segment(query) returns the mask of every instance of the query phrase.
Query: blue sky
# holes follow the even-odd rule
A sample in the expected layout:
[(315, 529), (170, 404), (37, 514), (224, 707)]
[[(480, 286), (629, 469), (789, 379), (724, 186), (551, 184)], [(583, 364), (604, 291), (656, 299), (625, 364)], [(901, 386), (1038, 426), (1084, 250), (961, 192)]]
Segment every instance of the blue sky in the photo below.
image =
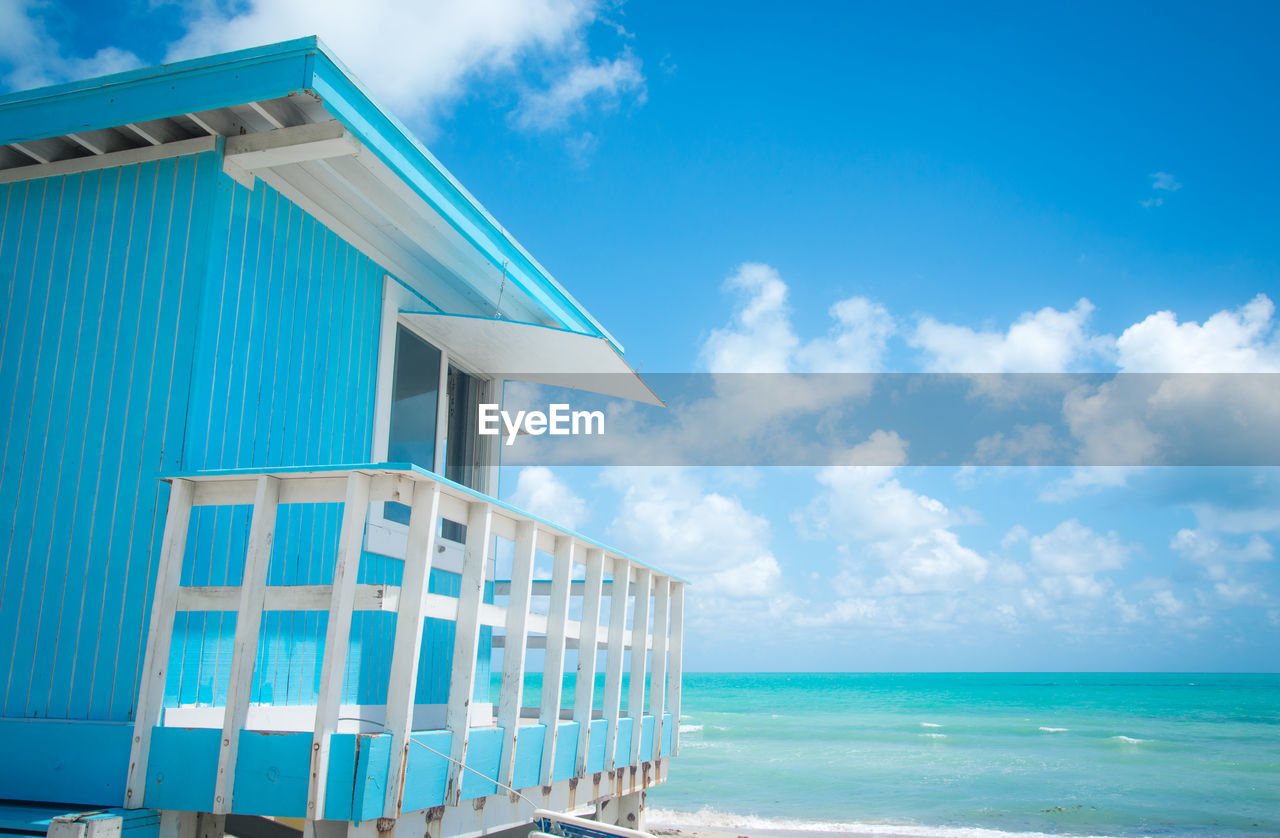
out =
[[(1056, 9), (1034, 4), (691, 4), (558, 2), (416, 3), (391, 0), (345, 5), (297, 0), (103, 5), (0, 0), (0, 85), (15, 88), (316, 33), (627, 347), (627, 360), (647, 371), (809, 370), (819, 355), (854, 370), (1040, 371), (1045, 370), (1280, 371), (1276, 302), (1280, 297), (1280, 53), (1273, 47), (1280, 14), (1271, 4), (1078, 4)], [(535, 470), (505, 475), (504, 494), (693, 578), (687, 669), (1277, 669), (1280, 591), (1273, 557), (1280, 533), (1280, 477), (1271, 469), (913, 469), (907, 439), (899, 466), (875, 469)]]

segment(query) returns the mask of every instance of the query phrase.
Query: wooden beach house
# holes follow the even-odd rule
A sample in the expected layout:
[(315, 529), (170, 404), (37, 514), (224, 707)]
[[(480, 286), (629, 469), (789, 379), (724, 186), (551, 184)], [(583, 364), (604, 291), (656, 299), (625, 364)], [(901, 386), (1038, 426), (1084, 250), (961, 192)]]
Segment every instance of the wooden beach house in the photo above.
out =
[(636, 825), (645, 789), (663, 781), (678, 749), (683, 581), (604, 544), (496, 500), (497, 438), (477, 435), (477, 405), (499, 401), (504, 380), (583, 386), (641, 401), (655, 398), (621, 358), (621, 347), (313, 37), (281, 44), (8, 95), (0, 100), (0, 457), (0, 831), (72, 838), (270, 836), (471, 836), (526, 822), (535, 806)]

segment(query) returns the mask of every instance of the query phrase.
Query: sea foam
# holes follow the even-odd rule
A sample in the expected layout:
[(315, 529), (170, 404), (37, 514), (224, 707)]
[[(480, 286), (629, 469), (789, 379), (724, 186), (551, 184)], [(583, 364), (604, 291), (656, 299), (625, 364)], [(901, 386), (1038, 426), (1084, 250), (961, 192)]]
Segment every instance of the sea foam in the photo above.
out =
[(800, 833), (819, 833), (828, 835), (879, 836), (905, 838), (1060, 838), (1062, 836), (1039, 832), (1013, 832), (978, 827), (934, 826), (908, 823), (872, 822), (844, 822), (767, 817), (733, 813), (707, 808), (692, 813), (653, 808), (646, 810), (646, 823), (648, 828), (715, 831), (737, 833), (753, 832)]
[(1149, 741), (1147, 740), (1121, 735), (1110, 737), (1111, 740), (1118, 741), (1127, 744), (1136, 744)]
[(1050, 727), (1040, 726), (1038, 731), (1052, 733), (1063, 732), (1067, 732), (1071, 729), (1066, 728)]

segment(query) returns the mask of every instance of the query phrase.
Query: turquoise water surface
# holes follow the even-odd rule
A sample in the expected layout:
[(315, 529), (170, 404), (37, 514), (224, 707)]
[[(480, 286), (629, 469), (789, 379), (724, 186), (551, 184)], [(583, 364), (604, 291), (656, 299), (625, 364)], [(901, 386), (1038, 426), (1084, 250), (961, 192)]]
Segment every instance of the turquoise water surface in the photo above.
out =
[(982, 835), (996, 832), (1118, 836), (1280, 836), (1280, 675), (1098, 674), (686, 674), (684, 681), (680, 755), (673, 761), (668, 782), (650, 792), (651, 823), (685, 824), (739, 832), (772, 828), (927, 835)]

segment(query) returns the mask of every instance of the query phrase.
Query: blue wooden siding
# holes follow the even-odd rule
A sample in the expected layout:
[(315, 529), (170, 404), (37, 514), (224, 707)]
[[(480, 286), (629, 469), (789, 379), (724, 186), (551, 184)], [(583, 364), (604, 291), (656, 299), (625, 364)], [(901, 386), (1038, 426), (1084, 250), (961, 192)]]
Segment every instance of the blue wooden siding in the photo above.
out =
[(210, 154), (0, 186), (0, 284), (6, 291), (0, 359), (0, 434), (3, 443), (0, 506), (14, 517), (0, 539), (3, 579), (0, 589), (0, 654), (7, 662), (0, 685), (0, 713), (7, 717), (128, 719), (134, 700), (154, 568), (151, 560), (160, 537), (167, 494), (154, 475), (181, 465), (192, 348), (199, 316), (201, 277), (197, 268), (206, 249), (210, 217), (196, 186), (214, 176), (218, 161)]
[[(13, 524), (0, 534), (0, 653), (10, 664), (0, 669), (0, 716), (129, 721), (134, 705), (168, 492), (160, 473), (207, 468), (320, 465), (367, 461), (371, 444), (383, 269), (261, 181), (250, 191), (221, 174), (217, 152), (0, 186), (0, 285), (5, 291), (0, 347), (0, 508), (13, 511)], [(319, 611), (265, 615), (254, 700), (278, 704), (314, 704), (326, 622)], [(169, 676), (170, 702), (220, 704), (225, 696), (235, 618), (232, 614), (178, 614)], [(281, 506), (270, 583), (315, 584), (331, 581), (340, 510), (331, 506)], [(183, 584), (236, 584), (242, 573), (249, 509), (195, 510), (190, 531)], [(345, 700), (382, 703), (395, 616), (370, 612), (354, 620)], [(417, 701), (446, 701), (453, 624), (429, 620)], [(366, 554), (361, 571), (363, 581), (398, 582), (401, 562)], [(433, 592), (456, 593), (458, 576), (437, 571), (430, 578)], [(486, 642), (479, 683), (488, 681)]]

